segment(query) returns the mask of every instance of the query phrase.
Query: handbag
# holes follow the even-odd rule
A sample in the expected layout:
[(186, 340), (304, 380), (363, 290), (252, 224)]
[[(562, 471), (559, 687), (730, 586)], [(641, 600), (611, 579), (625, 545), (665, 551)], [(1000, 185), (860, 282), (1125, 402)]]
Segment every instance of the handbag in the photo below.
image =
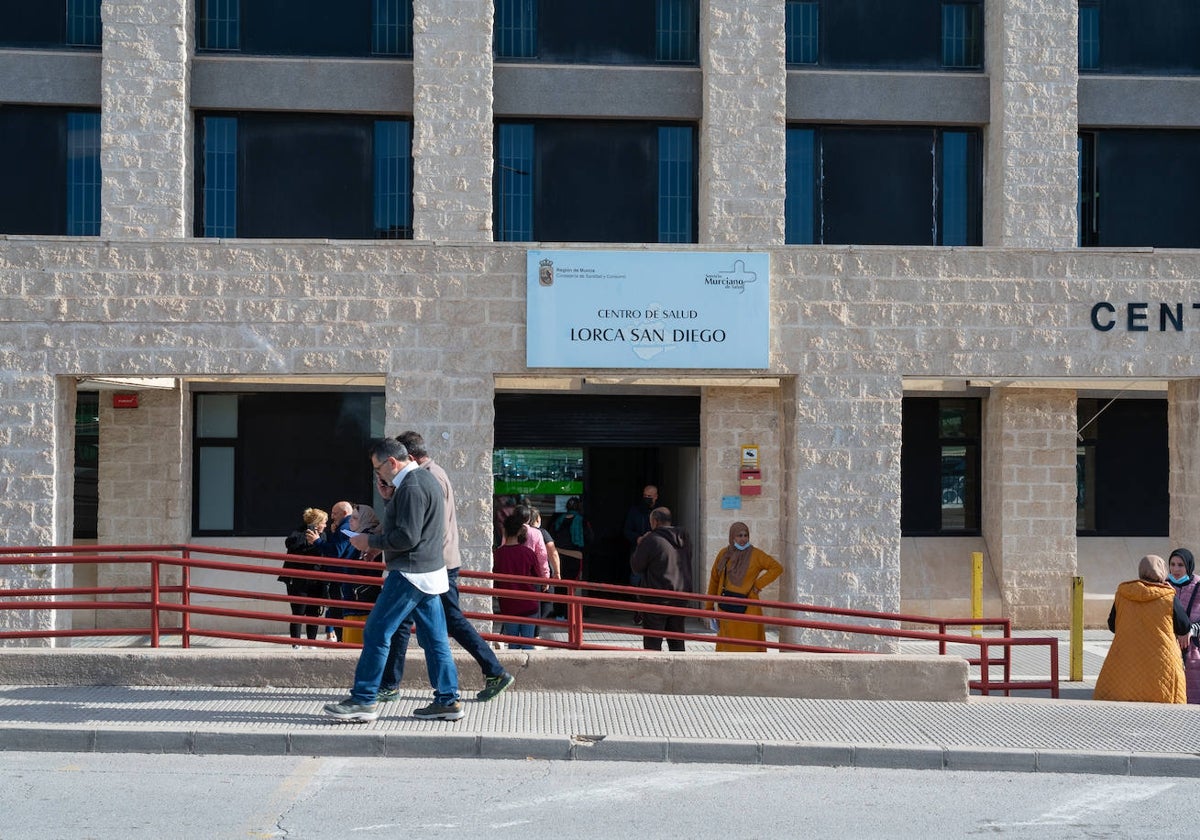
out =
[[(718, 609), (727, 612), (741, 614), (746, 614), (749, 604), (739, 604), (722, 602), (717, 604)], [(722, 588), (720, 594), (725, 597), (735, 597), (745, 599), (749, 598), (748, 594), (737, 592)]]

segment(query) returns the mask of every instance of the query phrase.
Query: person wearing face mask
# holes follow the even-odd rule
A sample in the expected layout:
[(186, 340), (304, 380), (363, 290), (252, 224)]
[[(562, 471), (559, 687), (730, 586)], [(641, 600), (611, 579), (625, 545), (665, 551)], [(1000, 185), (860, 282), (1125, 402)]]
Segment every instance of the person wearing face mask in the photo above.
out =
[[(749, 642), (765, 642), (765, 628), (762, 624), (735, 620), (740, 615), (762, 615), (762, 610), (756, 603), (763, 588), (775, 581), (783, 572), (782, 565), (770, 555), (751, 544), (748, 526), (742, 522), (735, 522), (730, 527), (729, 544), (718, 553), (712, 566), (707, 594), (712, 595), (741, 597), (746, 599), (746, 604), (716, 604), (721, 613), (717, 631), (719, 636), (745, 640)], [(715, 649), (719, 652), (761, 652), (766, 650), (764, 645), (718, 642)], [(710, 609), (715, 602), (709, 602)]]
[(1187, 688), (1187, 703), (1200, 705), (1200, 629), (1200, 585), (1195, 576), (1195, 562), (1192, 552), (1185, 548), (1177, 548), (1170, 555), (1168, 561), (1168, 582), (1176, 589), (1176, 598), (1186, 613), (1191, 624), (1189, 633), (1176, 637), (1182, 652)]

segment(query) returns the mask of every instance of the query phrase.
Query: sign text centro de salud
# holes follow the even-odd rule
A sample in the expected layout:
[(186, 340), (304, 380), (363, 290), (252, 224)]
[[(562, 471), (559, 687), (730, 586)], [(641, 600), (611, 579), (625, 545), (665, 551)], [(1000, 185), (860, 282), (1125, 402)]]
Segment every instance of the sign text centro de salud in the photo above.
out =
[(770, 320), (770, 261), (768, 253), (530, 250), (527, 255), (527, 366), (564, 368), (666, 368), (763, 369), (769, 366)]

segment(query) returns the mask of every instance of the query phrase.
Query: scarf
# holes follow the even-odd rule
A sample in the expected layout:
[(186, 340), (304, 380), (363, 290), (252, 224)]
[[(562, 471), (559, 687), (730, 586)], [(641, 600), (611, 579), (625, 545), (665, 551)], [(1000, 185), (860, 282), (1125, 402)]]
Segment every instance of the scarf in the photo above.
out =
[(753, 547), (749, 543), (745, 549), (739, 550), (734, 547), (734, 531), (745, 529), (748, 533), (748, 526), (741, 522), (735, 522), (730, 527), (728, 540), (729, 544), (723, 551), (720, 562), (722, 571), (727, 585), (737, 588), (741, 587), (749, 567)]

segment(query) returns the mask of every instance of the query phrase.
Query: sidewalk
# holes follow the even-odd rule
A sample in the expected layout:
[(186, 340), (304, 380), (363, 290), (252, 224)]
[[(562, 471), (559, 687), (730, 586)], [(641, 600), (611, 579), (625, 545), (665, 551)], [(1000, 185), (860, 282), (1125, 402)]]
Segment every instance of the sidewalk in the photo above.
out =
[[(1200, 706), (1105, 703), (1074, 699), (972, 697), (967, 703), (661, 695), (626, 693), (522, 691), (519, 683), (490, 703), (477, 703), (466, 694), (466, 718), (456, 722), (421, 721), (410, 716), (411, 709), (428, 701), (428, 691), (414, 685), (384, 707), (379, 720), (364, 724), (339, 724), (321, 716), (321, 705), (337, 697), (327, 689), (118, 686), (0, 686), (0, 750), (131, 752), (270, 755), (449, 757), (731, 763), (1145, 775), (1200, 776)], [(1084, 683), (1063, 683), (1063, 697), (1089, 697), (1110, 637), (1104, 632), (1085, 634)], [(1017, 655), (1014, 674), (1046, 674), (1047, 663)], [(1069, 667), (1066, 633), (1042, 633), (1061, 637), (1060, 668), (1066, 678)], [(930, 653), (924, 643), (905, 643), (903, 653)]]

